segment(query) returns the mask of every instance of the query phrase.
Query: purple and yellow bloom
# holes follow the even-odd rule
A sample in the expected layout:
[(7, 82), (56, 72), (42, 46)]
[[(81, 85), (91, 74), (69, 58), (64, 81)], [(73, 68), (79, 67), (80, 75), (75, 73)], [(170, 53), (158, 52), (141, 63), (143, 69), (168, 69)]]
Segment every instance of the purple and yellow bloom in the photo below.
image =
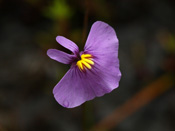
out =
[(68, 108), (72, 108), (80, 105), (86, 101), (90, 100), (96, 97), (98, 97), (110, 92), (119, 86), (119, 82), (121, 77), (121, 73), (119, 69), (118, 48), (119, 44), (118, 39), (114, 30), (112, 27), (105, 23), (100, 21), (96, 21), (92, 26), (85, 45), (84, 47), (84, 51), (80, 51), (77, 45), (73, 42), (62, 36), (56, 36), (56, 40), (59, 44), (68, 49), (72, 52), (72, 54), (68, 54), (64, 52), (60, 51), (56, 49), (49, 49), (46, 54), (52, 59), (65, 64), (70, 64), (71, 66), (69, 70), (54, 88), (53, 91), (54, 96), (57, 102), (63, 106)]

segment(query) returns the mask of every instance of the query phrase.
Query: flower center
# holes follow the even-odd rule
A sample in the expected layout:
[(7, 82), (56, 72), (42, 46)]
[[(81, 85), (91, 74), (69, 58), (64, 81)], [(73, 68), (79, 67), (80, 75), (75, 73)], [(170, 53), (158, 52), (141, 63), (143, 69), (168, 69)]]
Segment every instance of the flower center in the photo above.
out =
[(77, 61), (76, 65), (77, 65), (80, 70), (80, 71), (84, 71), (86, 69), (90, 69), (93, 67), (90, 65), (94, 65), (94, 63), (92, 59), (92, 55), (90, 54), (82, 54), (81, 56), (81, 60)]

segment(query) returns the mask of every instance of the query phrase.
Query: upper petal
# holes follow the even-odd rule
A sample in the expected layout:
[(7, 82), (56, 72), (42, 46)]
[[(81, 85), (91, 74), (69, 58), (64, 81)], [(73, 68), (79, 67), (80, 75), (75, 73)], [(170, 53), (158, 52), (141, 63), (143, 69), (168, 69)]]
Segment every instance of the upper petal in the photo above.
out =
[(59, 44), (73, 52), (75, 54), (77, 54), (79, 52), (79, 48), (78, 47), (75, 43), (68, 39), (62, 36), (58, 36), (57, 35), (56, 40)]
[(112, 49), (118, 52), (118, 39), (114, 30), (112, 27), (105, 23), (100, 21), (96, 21), (98, 22), (95, 22), (92, 26), (86, 42), (84, 49), (84, 51), (102, 52), (111, 50)]
[(51, 59), (55, 60), (64, 64), (69, 64), (74, 60), (75, 56), (76, 55), (71, 55), (64, 52), (60, 51), (56, 49), (48, 49), (47, 54)]

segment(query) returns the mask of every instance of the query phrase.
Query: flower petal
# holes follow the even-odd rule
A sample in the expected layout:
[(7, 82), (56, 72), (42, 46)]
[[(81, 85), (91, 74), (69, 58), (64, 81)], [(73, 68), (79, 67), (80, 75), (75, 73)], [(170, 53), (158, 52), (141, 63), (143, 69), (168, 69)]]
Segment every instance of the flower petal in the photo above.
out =
[(105, 93), (109, 93), (111, 90), (106, 84), (101, 76), (95, 73), (90, 71), (90, 70), (86, 72), (81, 72), (76, 65), (75, 67), (71, 68), (60, 81), (54, 88), (53, 91), (54, 96), (57, 102), (63, 106), (63, 107), (72, 108), (80, 105), (86, 101), (90, 100), (97, 96), (101, 96), (105, 94)]
[(100, 58), (103, 60), (98, 59), (93, 61), (95, 62), (94, 67), (93, 69), (92, 67), (92, 72), (96, 72), (96, 74), (97, 74), (101, 77), (103, 81), (106, 85), (106, 88), (111, 91), (119, 86), (119, 82), (121, 78), (121, 73), (119, 69), (119, 62), (118, 58), (111, 60), (109, 60), (111, 59), (107, 57), (105, 58)]
[(113, 28), (107, 24), (103, 22), (99, 21), (98, 21), (96, 22), (95, 22), (92, 26), (88, 37), (84, 48), (85, 53), (87, 51), (104, 52), (105, 50), (109, 50), (114, 48), (116, 52), (117, 51), (118, 53), (118, 40), (115, 32)]
[(80, 73), (79, 68), (77, 71), (76, 68), (71, 68), (60, 81), (54, 88), (53, 91), (54, 96), (57, 102), (64, 107), (68, 108), (72, 108), (78, 106), (84, 102), (88, 99), (88, 94), (87, 87), (84, 87), (85, 84), (83, 83), (84, 79), (82, 78), (81, 77), (82, 74)]
[(58, 36), (57, 35), (56, 40), (59, 44), (73, 52), (75, 54), (77, 54), (79, 52), (79, 48), (78, 47), (75, 43), (68, 39), (62, 36)]
[(47, 54), (51, 59), (55, 60), (64, 64), (69, 64), (74, 60), (75, 56), (73, 55), (68, 54), (63, 52), (56, 49), (48, 49)]
[(112, 90), (118, 87), (121, 76), (121, 73), (119, 69), (118, 49), (118, 45), (119, 45), (117, 36), (113, 28), (107, 24), (103, 22), (98, 21), (93, 24), (88, 37), (86, 44), (84, 49), (85, 49), (84, 53), (91, 54), (93, 57), (94, 65), (91, 70), (93, 71), (91, 72), (96, 72), (96, 74), (100, 75), (104, 82), (107, 86), (106, 88), (109, 88), (109, 90)]

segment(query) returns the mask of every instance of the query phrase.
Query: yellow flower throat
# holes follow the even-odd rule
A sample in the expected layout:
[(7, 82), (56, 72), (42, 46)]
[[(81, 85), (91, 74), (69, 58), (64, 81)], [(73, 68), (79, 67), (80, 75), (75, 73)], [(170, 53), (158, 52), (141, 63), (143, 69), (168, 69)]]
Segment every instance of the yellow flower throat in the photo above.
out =
[(77, 61), (76, 65), (77, 65), (80, 70), (80, 71), (84, 71), (86, 69), (90, 69), (93, 67), (91, 66), (95, 64), (94, 63), (92, 59), (92, 55), (88, 54), (82, 54), (81, 56), (81, 60)]

